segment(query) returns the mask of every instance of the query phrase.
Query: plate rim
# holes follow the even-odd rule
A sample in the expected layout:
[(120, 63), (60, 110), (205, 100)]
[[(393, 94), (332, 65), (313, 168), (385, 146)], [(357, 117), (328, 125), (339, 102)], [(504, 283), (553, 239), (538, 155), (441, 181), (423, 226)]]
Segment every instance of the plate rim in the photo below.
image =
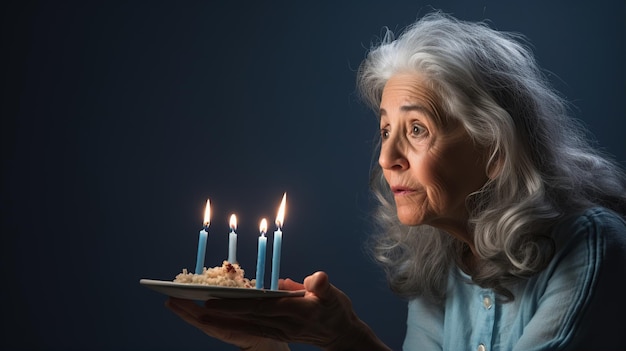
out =
[(249, 298), (278, 297), (295, 297), (304, 296), (306, 290), (278, 290), (250, 288), (234, 287), (221, 286), (191, 283), (182, 283), (166, 280), (161, 280), (142, 278), (138, 282), (146, 287), (155, 286), (178, 288), (185, 290), (197, 290), (204, 291), (208, 293), (212, 291), (221, 293), (228, 292), (233, 292), (246, 294), (250, 294)]

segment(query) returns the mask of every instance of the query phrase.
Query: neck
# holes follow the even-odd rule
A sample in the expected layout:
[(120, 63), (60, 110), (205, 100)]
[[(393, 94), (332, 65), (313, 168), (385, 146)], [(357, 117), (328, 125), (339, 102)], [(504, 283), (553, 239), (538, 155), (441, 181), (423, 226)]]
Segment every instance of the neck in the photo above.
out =
[(462, 255), (460, 265), (461, 270), (467, 274), (471, 276), (475, 273), (478, 265), (479, 259), (471, 250), (466, 250)]

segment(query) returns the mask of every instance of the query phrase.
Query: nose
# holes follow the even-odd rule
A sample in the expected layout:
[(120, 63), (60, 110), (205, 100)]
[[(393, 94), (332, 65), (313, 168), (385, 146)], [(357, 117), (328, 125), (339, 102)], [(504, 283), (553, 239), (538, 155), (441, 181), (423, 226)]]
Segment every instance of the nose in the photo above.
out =
[(397, 140), (393, 139), (388, 139), (382, 143), (380, 150), (379, 159), (379, 163), (382, 168), (385, 169), (403, 170), (408, 168), (409, 164), (402, 147)]

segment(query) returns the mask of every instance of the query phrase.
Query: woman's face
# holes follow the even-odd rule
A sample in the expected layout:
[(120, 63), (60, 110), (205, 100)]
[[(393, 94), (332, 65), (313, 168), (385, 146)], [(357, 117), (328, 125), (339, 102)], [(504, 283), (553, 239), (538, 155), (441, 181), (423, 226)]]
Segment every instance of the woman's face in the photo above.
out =
[(451, 120), (442, 125), (438, 120), (440, 106), (435, 95), (418, 75), (406, 74), (398, 74), (389, 79), (384, 88), (380, 108), (380, 120), (381, 144), (379, 163), (383, 170), (384, 176), (394, 195), (399, 219), (405, 225), (427, 224), (446, 230), (460, 229), (466, 231), (468, 214), (465, 203), (467, 195), (480, 189), (488, 179), (486, 175), (486, 154), (469, 137), (465, 130), (459, 122)]

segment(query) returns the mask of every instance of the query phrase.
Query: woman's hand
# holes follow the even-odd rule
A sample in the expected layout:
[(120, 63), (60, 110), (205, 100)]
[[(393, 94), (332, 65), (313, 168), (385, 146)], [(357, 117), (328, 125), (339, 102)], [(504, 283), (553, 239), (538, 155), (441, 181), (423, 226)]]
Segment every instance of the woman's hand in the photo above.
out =
[(225, 323), (221, 324), (208, 313), (205, 308), (198, 304), (194, 301), (170, 297), (166, 302), (166, 307), (170, 309), (185, 321), (204, 332), (210, 336), (236, 346), (244, 350), (268, 351), (273, 350), (279, 351), (282, 350), (290, 350), (286, 344), (270, 339), (264, 338), (249, 334), (243, 330), (228, 327), (228, 325), (232, 325), (236, 323), (235, 319)]
[(263, 348), (275, 341), (304, 343), (318, 346), (327, 350), (389, 350), (354, 313), (351, 302), (345, 294), (329, 283), (327, 274), (318, 271), (305, 279), (303, 285), (288, 279), (280, 281), (279, 290), (306, 290), (304, 297), (292, 297), (261, 299), (222, 299), (208, 300), (203, 307), (189, 301), (182, 304), (180, 300), (170, 299), (168, 306), (188, 322), (214, 337), (243, 348), (258, 350), (278, 350), (275, 343), (272, 347)]

